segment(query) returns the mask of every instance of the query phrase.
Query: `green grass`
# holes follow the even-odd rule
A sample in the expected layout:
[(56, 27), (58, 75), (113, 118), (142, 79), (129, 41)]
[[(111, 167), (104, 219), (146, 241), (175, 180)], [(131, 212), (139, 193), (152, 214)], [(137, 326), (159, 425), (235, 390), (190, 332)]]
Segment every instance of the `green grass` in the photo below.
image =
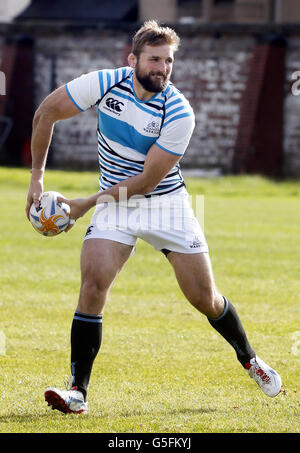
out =
[[(184, 298), (177, 285), (173, 272), (164, 256), (142, 242), (138, 243), (137, 252), (128, 262), (114, 284), (104, 316), (102, 348), (95, 362), (89, 392), (90, 414), (86, 417), (64, 415), (48, 408), (44, 401), (43, 392), (48, 385), (62, 387), (69, 373), (69, 333), (80, 283), (79, 260), (81, 244), (91, 213), (80, 219), (70, 233), (51, 238), (38, 235), (25, 218), (24, 210), (30, 174), (28, 170), (0, 168), (0, 206), (1, 210), (0, 251), (0, 330), (6, 339), (6, 354), (0, 356), (0, 432), (20, 433), (57, 432), (165, 433), (214, 432), (252, 433), (257, 432), (300, 432), (299, 384), (300, 328), (299, 324), (300, 264), (299, 203), (300, 183), (294, 181), (276, 182), (258, 177), (227, 177), (215, 179), (186, 179), (190, 194), (205, 194), (205, 233), (209, 244), (217, 286), (236, 306), (252, 344), (261, 357), (277, 369), (282, 376), (284, 391), (275, 399), (265, 397), (240, 366), (231, 347), (212, 329), (207, 321)], [(84, 196), (97, 191), (97, 175), (93, 173), (46, 171), (45, 190), (58, 190), (68, 197)]]

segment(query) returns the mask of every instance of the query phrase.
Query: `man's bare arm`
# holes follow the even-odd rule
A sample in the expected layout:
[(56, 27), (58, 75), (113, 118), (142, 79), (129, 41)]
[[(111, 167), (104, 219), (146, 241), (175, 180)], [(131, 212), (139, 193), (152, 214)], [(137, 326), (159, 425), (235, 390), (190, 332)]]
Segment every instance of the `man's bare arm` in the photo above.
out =
[(32, 164), (31, 179), (27, 199), (26, 212), (28, 219), (30, 207), (33, 201), (37, 204), (43, 192), (43, 176), (48, 152), (52, 137), (54, 125), (57, 121), (73, 117), (81, 112), (72, 101), (68, 95), (64, 85), (46, 97), (39, 107), (36, 111), (33, 120), (33, 125), (31, 143)]
[(181, 157), (167, 152), (154, 144), (150, 149), (145, 160), (144, 168), (142, 173), (124, 180), (110, 188), (100, 193), (96, 193), (87, 198), (80, 198), (72, 200), (60, 199), (70, 205), (71, 209), (70, 217), (76, 220), (77, 219), (82, 216), (90, 209), (97, 204), (111, 200), (118, 201), (121, 193), (120, 188), (126, 188), (126, 193), (122, 190), (122, 200), (125, 195), (127, 199), (135, 195), (144, 195), (154, 190), (160, 182), (178, 162)]

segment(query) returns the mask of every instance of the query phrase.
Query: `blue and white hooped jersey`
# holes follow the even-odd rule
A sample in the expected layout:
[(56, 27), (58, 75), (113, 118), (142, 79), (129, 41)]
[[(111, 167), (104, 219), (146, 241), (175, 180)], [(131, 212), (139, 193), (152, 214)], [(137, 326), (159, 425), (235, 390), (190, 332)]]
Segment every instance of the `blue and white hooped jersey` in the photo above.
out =
[[(139, 100), (135, 94), (133, 84), (133, 69), (129, 67), (124, 67), (119, 69), (94, 71), (73, 80), (66, 85), (66, 89), (71, 99), (80, 110), (84, 111), (93, 106), (98, 105), (98, 151), (100, 170), (100, 191), (104, 190), (109, 188), (123, 180), (142, 172), (146, 155), (151, 145), (155, 144), (166, 152), (180, 156), (184, 154), (190, 140), (195, 124), (194, 113), (189, 103), (181, 92), (170, 82), (164, 91), (157, 93), (150, 99), (146, 101)], [(176, 191), (185, 185), (178, 163), (149, 195), (160, 195)]]

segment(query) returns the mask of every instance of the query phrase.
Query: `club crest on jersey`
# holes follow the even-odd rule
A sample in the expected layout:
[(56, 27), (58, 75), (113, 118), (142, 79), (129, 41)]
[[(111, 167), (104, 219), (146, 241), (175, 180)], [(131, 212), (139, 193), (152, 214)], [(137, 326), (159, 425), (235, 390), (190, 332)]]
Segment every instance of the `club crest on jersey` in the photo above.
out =
[(124, 103), (120, 101), (111, 97), (107, 98), (109, 99), (106, 99), (104, 108), (118, 115), (120, 115), (121, 110), (122, 112), (122, 108), (124, 105)]
[(155, 134), (159, 134), (160, 130), (160, 124), (158, 122), (153, 121), (149, 122), (147, 126), (142, 129), (147, 133)]

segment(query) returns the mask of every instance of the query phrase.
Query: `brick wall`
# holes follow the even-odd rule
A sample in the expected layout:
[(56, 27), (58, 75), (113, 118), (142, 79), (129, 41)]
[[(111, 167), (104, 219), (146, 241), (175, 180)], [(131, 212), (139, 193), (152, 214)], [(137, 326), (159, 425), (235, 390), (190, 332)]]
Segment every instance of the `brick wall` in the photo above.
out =
[[(245, 26), (233, 31), (229, 28), (221, 33), (210, 27), (186, 28), (182, 27), (178, 30), (182, 38), (182, 43), (176, 57), (173, 76), (174, 83), (186, 96), (193, 106), (196, 117), (196, 128), (188, 149), (182, 161), (182, 168), (220, 169), (223, 173), (231, 170), (232, 159), (239, 121), (240, 103), (247, 79), (248, 67), (255, 41), (253, 29)], [(62, 27), (55, 28), (31, 29), (30, 33), (35, 35), (35, 101), (36, 107), (53, 88), (63, 84), (83, 73), (102, 68), (113, 68), (125, 65), (129, 42), (134, 30), (121, 29), (115, 30), (67, 30)], [(69, 120), (62, 121), (56, 125), (50, 157), (53, 164), (60, 167), (97, 168), (96, 125), (98, 115), (92, 110)], [(284, 171), (286, 175), (300, 176), (300, 97), (291, 95), (291, 76), (293, 72), (300, 69), (300, 31), (294, 30), (288, 35), (288, 46), (286, 54), (286, 78), (284, 108)]]
[[(187, 153), (182, 162), (187, 167), (197, 167), (229, 169), (238, 125), (239, 104), (246, 78), (246, 67), (252, 46), (252, 39), (229, 38), (215, 39), (209, 36), (195, 37), (184, 39), (176, 57), (173, 78), (174, 83), (184, 93), (191, 103), (195, 112), (197, 125)], [(97, 36), (88, 33), (83, 36), (46, 36), (38, 40), (36, 48), (35, 80), (36, 86), (36, 105), (51, 91), (51, 63), (53, 66), (53, 54), (57, 55), (55, 64), (56, 80), (58, 86), (83, 73), (100, 68), (112, 68), (125, 65), (124, 50), (128, 44), (128, 35), (124, 33), (115, 33), (110, 36)], [(95, 133), (96, 121), (95, 111), (91, 110), (77, 117), (60, 123), (56, 125), (53, 146), (53, 160), (56, 165), (63, 161), (89, 167), (96, 159)]]
[[(37, 106), (56, 86), (60, 86), (84, 73), (103, 68), (114, 68), (124, 65), (124, 50), (128, 44), (128, 33), (102, 32), (95, 33), (81, 32), (77, 34), (67, 34), (63, 33), (56, 36), (46, 35), (39, 38), (36, 43), (36, 53), (35, 76), (36, 95), (35, 102)], [(91, 109), (82, 114), (56, 124), (53, 139), (53, 143), (50, 152), (51, 163), (56, 166), (71, 166), (75, 168), (93, 168), (97, 166), (97, 145), (96, 136), (97, 118), (96, 109)]]
[(243, 41), (238, 37), (231, 37), (227, 36), (216, 38), (206, 35), (184, 39), (180, 51), (177, 56), (174, 73), (174, 81), (176, 85), (187, 97), (193, 106), (196, 118), (196, 128), (190, 143), (190, 147), (183, 163), (188, 167), (219, 168), (226, 171), (230, 168), (239, 118), (239, 106), (242, 92), (245, 86), (247, 71), (247, 62), (249, 58), (252, 46), (252, 38), (246, 37)]
[(300, 95), (296, 96), (291, 94), (291, 85), (294, 81), (290, 80), (293, 73), (300, 70), (300, 35), (292, 36), (289, 39), (289, 44), (288, 51), (286, 55), (286, 83), (284, 89), (285, 94), (284, 113), (283, 141), (284, 157), (284, 174), (296, 177), (300, 177)]

